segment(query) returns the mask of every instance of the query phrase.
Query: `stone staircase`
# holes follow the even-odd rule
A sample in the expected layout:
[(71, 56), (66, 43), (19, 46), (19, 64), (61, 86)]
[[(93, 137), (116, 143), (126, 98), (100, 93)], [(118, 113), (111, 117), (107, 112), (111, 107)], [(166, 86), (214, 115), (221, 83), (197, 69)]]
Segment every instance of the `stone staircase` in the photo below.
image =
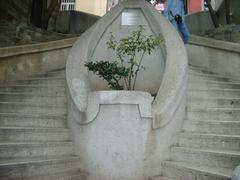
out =
[(171, 148), (171, 159), (162, 163), (163, 167), (163, 177), (170, 177), (177, 180), (230, 180), (232, 172), (236, 166), (240, 164), (240, 81), (233, 80), (229, 78), (217, 76), (217, 75), (205, 72), (202, 70), (197, 68), (191, 67), (189, 71), (189, 83), (187, 105), (187, 119), (184, 121), (183, 130), (179, 135), (179, 141), (175, 146)]
[[(69, 138), (69, 133), (67, 128), (66, 113), (65, 76), (63, 69), (45, 74), (38, 74), (26, 80), (10, 81), (0, 83), (0, 180), (19, 180), (23, 179), (40, 180), (71, 180), (86, 179), (85, 175), (79, 170), (79, 158), (74, 155), (72, 143)], [(175, 146), (171, 147), (171, 160), (163, 162), (163, 176), (150, 179), (169, 180), (173, 179), (180, 180), (230, 180), (231, 174), (234, 168), (240, 163), (240, 82), (232, 79), (218, 76), (214, 74), (208, 73), (200, 69), (192, 67), (189, 71), (189, 86), (188, 95), (187, 118), (184, 122), (183, 130), (179, 135), (179, 139)]]
[(73, 145), (69, 138), (69, 131), (67, 128), (66, 111), (65, 78), (65, 73), (62, 69), (44, 74), (38, 74), (26, 80), (10, 81), (0, 83), (0, 180), (19, 180), (23, 179), (40, 180), (70, 180), (85, 179), (83, 174), (79, 171), (79, 158), (74, 156)]

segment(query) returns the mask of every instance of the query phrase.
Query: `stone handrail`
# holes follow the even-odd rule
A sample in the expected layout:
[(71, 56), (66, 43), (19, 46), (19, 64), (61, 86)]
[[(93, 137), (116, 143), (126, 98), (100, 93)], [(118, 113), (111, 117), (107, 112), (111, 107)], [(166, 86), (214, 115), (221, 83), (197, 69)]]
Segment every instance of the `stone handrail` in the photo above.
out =
[(226, 41), (218, 40), (210, 38), (203, 37), (195, 35), (191, 35), (190, 37), (189, 44), (193, 44), (201, 46), (203, 46), (216, 49), (227, 51), (238, 53), (240, 53), (240, 45), (239, 43), (235, 43)]
[(157, 26), (162, 34), (164, 38), (165, 42), (166, 54), (166, 61), (164, 75), (162, 82), (152, 107), (152, 113), (154, 117), (153, 120), (153, 129), (157, 129), (167, 125), (170, 121), (174, 119), (174, 116), (178, 109), (182, 104), (182, 100), (184, 99), (186, 91), (187, 85), (188, 73), (187, 69), (188, 65), (187, 56), (186, 50), (180, 36), (176, 32), (173, 26), (169, 25), (169, 22), (161, 18), (165, 18), (161, 16), (160, 17), (157, 11), (154, 11), (154, 19), (160, 18), (160, 21), (155, 22), (156, 25), (152, 24), (151, 27)]
[[(105, 15), (105, 17), (99, 21), (79, 38), (79, 39), (75, 44), (72, 49), (69, 56), (66, 67), (67, 83), (72, 100), (79, 111), (85, 114), (88, 107), (88, 93), (92, 91), (89, 81), (88, 72), (87, 68), (82, 64), (89, 59), (104, 31), (115, 18), (121, 13), (124, 8), (140, 8), (148, 22), (154, 34), (162, 34), (165, 41), (165, 57), (166, 55), (165, 69), (163, 79), (155, 100), (152, 105), (153, 123), (152, 127), (155, 129), (162, 127), (169, 123), (174, 117), (175, 113), (182, 104), (181, 102), (185, 96), (187, 81), (187, 56), (185, 48), (180, 37), (175, 30), (163, 16), (160, 16), (158, 12), (150, 7), (148, 9), (149, 4), (142, 1), (138, 1), (138, 7), (132, 5), (132, 1), (127, 1), (122, 3)], [(88, 120), (84, 120), (84, 123), (82, 122), (79, 124), (89, 123)]]
[(151, 110), (151, 106), (153, 99), (153, 98), (150, 94), (146, 92), (136, 91), (116, 91), (112, 90), (114, 91), (96, 91), (89, 93), (88, 102), (88, 107), (86, 113), (86, 118), (90, 120), (92, 120), (96, 119), (100, 111), (100, 106), (103, 105), (137, 105), (139, 110), (139, 114), (141, 118), (152, 118)]
[(194, 35), (191, 35), (189, 44), (188, 48), (189, 64), (196, 67), (204, 69), (206, 71), (214, 73), (225, 76), (230, 78), (239, 79), (240, 77), (240, 72), (239, 68), (240, 64), (240, 44), (236, 43), (218, 40), (213, 39)]
[(0, 65), (1, 69), (0, 74), (0, 80), (16, 80), (25, 79), (34, 74), (39, 73), (43, 73), (51, 71), (58, 69), (61, 69), (65, 67), (67, 57), (70, 50), (77, 38), (71, 38), (53, 41), (31, 44), (15, 46), (0, 48)]
[(77, 37), (73, 37), (75, 38), (68, 38), (60, 40), (45, 42), (33, 44), (24, 45), (12, 46), (8, 47), (0, 48), (0, 58), (8, 57), (13, 56), (27, 54), (40, 52), (53, 50), (56, 49), (64, 48), (68, 47), (72, 47), (73, 43), (76, 41)]
[[(92, 53), (94, 48), (96, 45), (102, 34), (101, 34), (110, 23), (120, 14), (124, 7), (117, 9), (116, 8), (112, 9), (110, 13), (105, 17), (105, 21), (103, 23), (101, 20), (96, 23), (89, 29), (85, 33), (84, 32), (73, 46), (70, 52), (66, 65), (66, 78), (69, 91), (72, 100), (75, 105), (80, 112), (85, 113), (87, 109), (88, 105), (88, 95), (91, 90), (89, 77), (88, 70), (84, 65), (84, 64), (90, 57)], [(86, 124), (90, 122), (85, 122)]]

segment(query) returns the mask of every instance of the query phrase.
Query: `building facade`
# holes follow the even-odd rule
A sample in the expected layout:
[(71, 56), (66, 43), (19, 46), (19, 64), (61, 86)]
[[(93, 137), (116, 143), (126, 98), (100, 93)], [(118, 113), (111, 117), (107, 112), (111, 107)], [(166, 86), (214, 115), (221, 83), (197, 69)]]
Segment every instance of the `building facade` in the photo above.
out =
[(61, 0), (60, 10), (62, 11), (66, 11), (75, 10), (75, 0)]
[[(111, 10), (114, 6), (118, 4), (119, 0), (88, 0), (90, 1), (82, 0), (61, 0), (61, 11), (65, 11), (74, 10), (83, 12), (96, 15), (99, 16), (103, 16), (107, 11)], [(204, 4), (204, 0), (186, 0), (186, 9), (187, 13), (193, 13), (205, 10), (206, 8), (206, 6)], [(212, 0), (211, 2), (214, 10), (218, 9), (221, 4), (222, 4), (223, 0)], [(156, 5), (156, 9), (160, 11), (164, 10), (163, 9), (160, 2), (158, 5), (154, 0), (153, 1), (149, 1), (154, 5)]]
[(76, 0), (75, 7), (76, 5), (75, 10), (85, 12), (91, 14), (93, 14), (98, 16), (102, 16), (106, 13), (107, 7), (107, 0), (92, 0), (88, 1), (84, 0)]
[[(206, 7), (206, 3), (205, 5), (204, 0), (187, 0), (187, 12), (189, 13), (193, 13), (203, 11), (207, 9)], [(222, 4), (223, 0), (211, 0), (211, 3), (214, 10), (217, 10), (220, 6)]]

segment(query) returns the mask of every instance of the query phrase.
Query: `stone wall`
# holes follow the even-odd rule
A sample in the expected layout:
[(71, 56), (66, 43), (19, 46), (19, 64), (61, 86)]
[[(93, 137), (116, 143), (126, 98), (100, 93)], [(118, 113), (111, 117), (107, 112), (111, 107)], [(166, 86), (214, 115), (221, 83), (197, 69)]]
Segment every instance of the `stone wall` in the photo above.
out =
[(0, 48), (0, 80), (11, 80), (24, 79), (31, 75), (42, 72), (46, 72), (58, 69), (61, 69), (65, 67), (65, 64), (69, 51), (76, 39), (77, 38), (68, 39), (43, 43), (41, 43), (30, 45), (25, 45), (12, 47)]
[(57, 18), (56, 25), (56, 31), (61, 33), (80, 34), (84, 32), (85, 31), (98, 20), (101, 18), (98, 16), (93, 15), (81, 12), (73, 11), (63, 11), (65, 12), (60, 12), (60, 13)]
[(189, 60), (189, 64), (195, 66), (199, 67), (206, 70), (206, 71), (213, 72), (220, 75), (238, 79), (240, 78), (240, 45), (236, 43), (234, 43), (206, 38), (201, 37), (192, 35), (189, 44), (187, 48), (188, 52)]
[(71, 35), (66, 35), (38, 28), (37, 28), (32, 25), (28, 24), (28, 23), (15, 20), (7, 21), (9, 20), (3, 20), (1, 21), (0, 22), (0, 47), (6, 47), (19, 45), (30, 44), (35, 44), (41, 42), (53, 41), (70, 37), (74, 37)]
[[(186, 17), (186, 22), (191, 33), (197, 35), (202, 35), (206, 33), (207, 31), (212, 30), (214, 29), (214, 25), (211, 18), (210, 13), (207, 11), (201, 11), (203, 12), (194, 13), (187, 16)], [(231, 19), (232, 17), (232, 23), (239, 24), (240, 24), (240, 1), (238, 0), (230, 0), (230, 11), (232, 14)], [(219, 16), (219, 22), (221, 25), (225, 25), (226, 23), (225, 11), (224, 2), (219, 8), (217, 12), (218, 18)]]
[(188, 15), (185, 20), (186, 20), (187, 25), (189, 30), (191, 34), (200, 35), (204, 35), (206, 31), (214, 29), (214, 25), (210, 16), (209, 12), (208, 11), (205, 11), (201, 12)]
[[(6, 1), (0, 1), (0, 47), (13, 46), (17, 45), (30, 44), (34, 44), (34, 43), (50, 41), (61, 39), (68, 37), (68, 36), (60, 34), (58, 34), (52, 31), (47, 31), (43, 29), (37, 28), (34, 26), (30, 24), (31, 6), (31, 4), (32, 0), (23, 0), (19, 1), (13, 0), (10, 0)], [(54, 30), (54, 27), (50, 29)]]
[(19, 25), (20, 25), (22, 21), (25, 25), (29, 20), (30, 15), (31, 9), (30, 11), (31, 5), (31, 0), (23, 0), (19, 1), (13, 0), (4, 0), (0, 1), (0, 47), (6, 46), (10, 46), (14, 45), (17, 40), (16, 30)]
[(28, 21), (30, 16), (31, 10), (31, 4), (32, 0), (20, 0), (22, 1), (14, 0), (4, 0), (0, 1), (0, 20), (7, 17), (9, 18), (10, 17), (13, 19), (21, 21)]
[[(240, 24), (240, 1), (238, 0), (230, 0), (230, 11), (232, 15), (231, 18), (232, 18), (232, 22), (235, 23)], [(225, 12), (224, 2), (220, 7), (218, 11), (220, 22), (221, 24), (225, 24), (226, 23)]]

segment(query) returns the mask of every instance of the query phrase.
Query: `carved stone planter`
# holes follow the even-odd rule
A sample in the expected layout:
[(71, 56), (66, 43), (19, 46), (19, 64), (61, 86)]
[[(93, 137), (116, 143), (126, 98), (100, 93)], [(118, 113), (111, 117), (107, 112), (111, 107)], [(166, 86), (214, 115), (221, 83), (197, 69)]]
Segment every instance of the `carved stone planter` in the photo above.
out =
[[(161, 174), (161, 162), (168, 159), (170, 154), (170, 146), (174, 144), (176, 135), (180, 131), (185, 114), (185, 110), (187, 79), (187, 55), (181, 39), (173, 27), (171, 27), (169, 22), (147, 3), (143, 0), (131, 0), (120, 3), (108, 13), (80, 37), (71, 50), (66, 67), (66, 72), (68, 92), (68, 118), (71, 136), (74, 144), (76, 154), (80, 157), (82, 170), (88, 172), (90, 180), (120, 180), (124, 179), (137, 180), (146, 179), (146, 177)], [(139, 25), (143, 25), (146, 30), (146, 34), (158, 35), (160, 32), (164, 39), (164, 43), (157, 52), (143, 58), (143, 64), (146, 68), (146, 71), (140, 73), (136, 85), (137, 91), (107, 91), (106, 83), (92, 75), (84, 65), (87, 60), (115, 59), (113, 53), (109, 52), (105, 44), (108, 38), (109, 33), (112, 32), (120, 36), (129, 34), (132, 30), (136, 30)], [(123, 20), (130, 12), (136, 18), (133, 22)], [(148, 92), (156, 95), (154, 100)]]
[(149, 93), (137, 91), (100, 91), (96, 92), (89, 93), (88, 104), (86, 114), (88, 121), (79, 132), (80, 134), (81, 140), (79, 145), (81, 153), (81, 157), (84, 159), (85, 165), (91, 174), (93, 179), (99, 177), (107, 179), (113, 179), (117, 177), (123, 179), (131, 177), (139, 178), (144, 177), (145, 168), (149, 165), (149, 157), (151, 157), (154, 150), (152, 149), (151, 145), (153, 138), (151, 134), (152, 129), (151, 128), (151, 106), (153, 99)]

